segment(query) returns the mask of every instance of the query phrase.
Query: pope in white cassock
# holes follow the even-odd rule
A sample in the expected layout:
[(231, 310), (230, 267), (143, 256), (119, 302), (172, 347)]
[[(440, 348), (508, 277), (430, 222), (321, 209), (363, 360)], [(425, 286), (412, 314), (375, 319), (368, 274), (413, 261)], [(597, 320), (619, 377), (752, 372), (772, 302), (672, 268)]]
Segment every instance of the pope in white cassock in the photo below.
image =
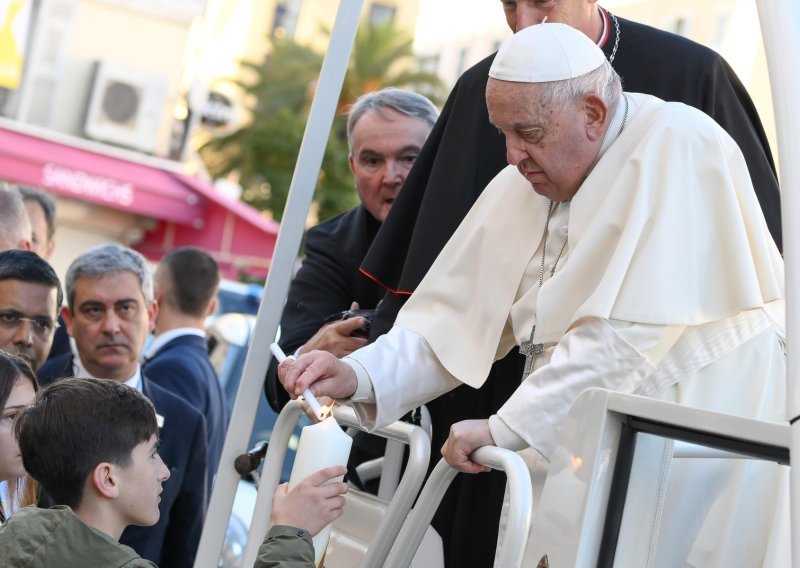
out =
[[(766, 227), (742, 154), (732, 139), (707, 116), (691, 107), (621, 90), (620, 81), (597, 46), (568, 25), (542, 24), (520, 31), (502, 46), (491, 68), (486, 95), (491, 121), (506, 137), (509, 166), (490, 183), (402, 311), (390, 333), (341, 360), (319, 351), (282, 363), (278, 372), (287, 391), (295, 397), (310, 385), (314, 394), (350, 399), (363, 423), (373, 429), (390, 423), (412, 409), (463, 383), (479, 388), (492, 363), (518, 344), (529, 358), (525, 378), (513, 397), (492, 418), (455, 424), (442, 451), (449, 464), (470, 473), (485, 469), (468, 458), (475, 448), (491, 444), (515, 450), (531, 447), (546, 460), (553, 455), (562, 422), (576, 396), (591, 386), (647, 396), (711, 410), (777, 422), (785, 421), (783, 263)], [(664, 517), (643, 539), (647, 561), (636, 566), (773, 566), (789, 545), (777, 538), (776, 519), (786, 475), (777, 465), (749, 460), (723, 460), (736, 462), (688, 476), (672, 461), (669, 501), (653, 514)]]

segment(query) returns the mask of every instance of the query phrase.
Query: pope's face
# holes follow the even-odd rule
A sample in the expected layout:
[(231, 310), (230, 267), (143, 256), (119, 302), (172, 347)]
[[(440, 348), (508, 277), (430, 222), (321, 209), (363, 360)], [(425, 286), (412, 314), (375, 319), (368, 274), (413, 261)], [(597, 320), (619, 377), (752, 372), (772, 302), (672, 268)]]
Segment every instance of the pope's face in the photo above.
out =
[(157, 308), (155, 301), (147, 302), (143, 295), (138, 277), (131, 272), (126, 271), (95, 278), (78, 278), (75, 283), (71, 309), (62, 311), (68, 332), (75, 340), (81, 360), (87, 371), (95, 377), (126, 381), (135, 373), (147, 334), (153, 329)]
[[(542, 104), (540, 85), (508, 82), (490, 79), (487, 88), (487, 103), (491, 122), (499, 129), (506, 139), (508, 163), (517, 167), (519, 171), (531, 184), (536, 192), (554, 201), (563, 201), (571, 199), (579, 189), (591, 168), (598, 154), (604, 131), (605, 107), (595, 108), (600, 100), (594, 96), (588, 96), (576, 101), (561, 105), (556, 103)], [(602, 116), (597, 115), (602, 109)]]
[(431, 129), (427, 121), (406, 115), (392, 109), (383, 107), (380, 113), (372, 109), (368, 110), (358, 119), (353, 128), (349, 164), (354, 176), (359, 197), (366, 209), (379, 221), (384, 221), (423, 145)]
[(501, 0), (506, 20), (509, 26), (515, 33), (532, 25), (541, 23), (546, 16), (548, 23), (561, 23), (569, 25), (590, 35), (593, 11), (596, 10), (596, 0)]

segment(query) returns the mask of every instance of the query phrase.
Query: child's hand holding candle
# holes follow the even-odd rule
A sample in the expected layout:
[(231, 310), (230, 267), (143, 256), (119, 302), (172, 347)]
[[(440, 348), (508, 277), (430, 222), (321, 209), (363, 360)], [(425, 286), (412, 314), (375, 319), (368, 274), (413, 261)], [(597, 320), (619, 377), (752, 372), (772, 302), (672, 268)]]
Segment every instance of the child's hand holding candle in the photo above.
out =
[(319, 471), (304, 479), (289, 492), (288, 483), (280, 484), (274, 492), (271, 520), (273, 525), (284, 525), (306, 530), (312, 536), (316, 535), (327, 525), (340, 516), (344, 510), (345, 500), (344, 495), (348, 489), (347, 483), (333, 480), (342, 478), (347, 469), (342, 466), (334, 466)]
[[(306, 389), (303, 395), (321, 422), (307, 426), (302, 429), (295, 460), (289, 482), (289, 492), (293, 491), (304, 480), (321, 469), (336, 466), (346, 466), (352, 444), (352, 438), (344, 432), (330, 413), (332, 409), (328, 407), (322, 408), (310, 390)], [(315, 551), (315, 564), (319, 566), (327, 546), (331, 529), (328, 523), (313, 539)], [(270, 348), (280, 363), (286, 358), (279, 346), (273, 342)]]

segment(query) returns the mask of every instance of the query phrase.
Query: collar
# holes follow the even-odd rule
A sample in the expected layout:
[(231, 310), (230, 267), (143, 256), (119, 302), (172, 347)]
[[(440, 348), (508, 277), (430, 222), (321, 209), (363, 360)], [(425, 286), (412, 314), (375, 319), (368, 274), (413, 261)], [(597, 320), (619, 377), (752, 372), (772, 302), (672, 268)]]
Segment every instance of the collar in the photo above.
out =
[(599, 6), (597, 8), (601, 16), (603, 24), (603, 29), (600, 38), (597, 43), (598, 47), (602, 49), (609, 38), (610, 32), (610, 25), (609, 18), (608, 14), (606, 10)]
[(184, 336), (196, 336), (205, 339), (206, 335), (204, 331), (197, 328), (189, 327), (183, 327), (170, 330), (156, 336), (147, 348), (143, 355), (144, 359), (150, 359), (154, 357), (162, 347), (174, 339)]
[[(77, 378), (97, 378), (87, 371), (84, 366), (79, 355), (76, 354), (73, 360), (73, 375)], [(138, 364), (135, 373), (127, 380), (123, 383), (142, 393), (142, 383), (141, 368)]]

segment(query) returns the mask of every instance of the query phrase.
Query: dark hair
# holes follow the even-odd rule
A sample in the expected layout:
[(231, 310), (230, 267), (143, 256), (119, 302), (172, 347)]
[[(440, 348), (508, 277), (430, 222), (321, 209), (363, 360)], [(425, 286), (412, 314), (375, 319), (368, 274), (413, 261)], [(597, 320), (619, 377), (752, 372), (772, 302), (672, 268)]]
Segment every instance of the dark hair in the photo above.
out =
[(216, 295), (220, 279), (218, 264), (209, 254), (199, 248), (191, 247), (176, 248), (168, 253), (160, 261), (158, 271), (166, 270), (165, 275), (168, 280), (166, 287), (165, 299), (168, 304), (178, 309), (181, 313), (198, 317), (203, 317), (211, 301)]
[(33, 252), (14, 249), (0, 252), (0, 281), (13, 279), (25, 282), (40, 284), (57, 290), (57, 308), (61, 306), (63, 299), (63, 294), (59, 278), (50, 264)]
[(0, 409), (4, 408), (7, 401), (13, 388), (21, 376), (27, 378), (32, 384), (35, 392), (39, 390), (39, 385), (33, 370), (25, 359), (15, 354), (0, 350)]
[[(39, 385), (34, 372), (26, 360), (17, 355), (0, 350), (0, 411), (5, 407), (12, 390), (22, 376), (30, 381), (35, 392), (39, 390)], [(37, 485), (29, 479), (21, 478), (9, 480), (7, 493), (10, 497), (9, 510), (4, 510), (0, 502), (0, 519), (3, 519), (20, 507), (37, 503)]]
[(33, 404), (25, 410), (16, 423), (15, 430), (18, 437), (24, 467), (27, 472), (58, 505), (66, 505), (75, 509), (81, 503), (85, 481), (95, 467), (104, 461), (124, 467), (131, 465), (133, 449), (157, 432), (156, 414), (152, 403), (134, 388), (111, 380), (86, 378), (78, 379), (67, 378), (56, 381), (39, 392)]
[(55, 233), (56, 203), (52, 196), (43, 191), (33, 187), (18, 185), (17, 189), (24, 201), (34, 201), (42, 208), (47, 226), (47, 233), (48, 241), (52, 239)]

